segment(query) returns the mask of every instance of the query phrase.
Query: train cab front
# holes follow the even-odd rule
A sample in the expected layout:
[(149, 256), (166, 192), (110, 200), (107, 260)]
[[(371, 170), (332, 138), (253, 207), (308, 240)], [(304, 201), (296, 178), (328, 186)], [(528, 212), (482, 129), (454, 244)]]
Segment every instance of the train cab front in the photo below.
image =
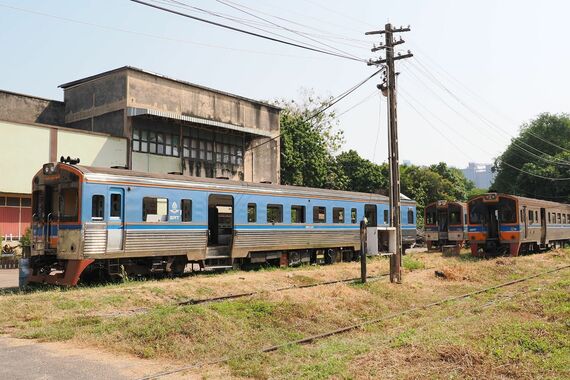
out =
[(520, 236), (518, 236), (517, 205), (517, 201), (512, 197), (506, 195), (494, 193), (488, 193), (470, 200), (468, 203), (468, 212), (469, 218), (468, 233), (472, 254), (477, 256), (481, 248), (485, 253), (494, 254), (502, 254), (509, 253), (513, 256), (517, 255), (520, 244)]
[(27, 282), (46, 283), (62, 285), (76, 285), (82, 271), (92, 261), (83, 260), (81, 252), (81, 196), (82, 172), (72, 165), (60, 163), (46, 163), (33, 179), (32, 186), (32, 249), (30, 261), (30, 274)]

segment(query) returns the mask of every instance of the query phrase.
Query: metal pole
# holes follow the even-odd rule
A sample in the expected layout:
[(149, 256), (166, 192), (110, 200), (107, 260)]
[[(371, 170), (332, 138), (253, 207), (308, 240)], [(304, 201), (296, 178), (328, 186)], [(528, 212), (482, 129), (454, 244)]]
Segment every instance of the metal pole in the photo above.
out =
[(367, 274), (367, 270), (366, 265), (367, 265), (366, 258), (366, 224), (364, 220), (363, 219), (360, 223), (360, 236), (361, 252), (360, 256), (361, 264), (361, 281), (362, 283), (366, 283)]
[(397, 128), (396, 77), (394, 61), (393, 36), (392, 24), (388, 23), (385, 27), (386, 63), (387, 67), (387, 88), (389, 108), (389, 152), (390, 180), (391, 178), (390, 187), (390, 225), (395, 228), (396, 234), (396, 251), (390, 258), (390, 282), (401, 283), (402, 235), (400, 221), (400, 181), (399, 158), (398, 137)]

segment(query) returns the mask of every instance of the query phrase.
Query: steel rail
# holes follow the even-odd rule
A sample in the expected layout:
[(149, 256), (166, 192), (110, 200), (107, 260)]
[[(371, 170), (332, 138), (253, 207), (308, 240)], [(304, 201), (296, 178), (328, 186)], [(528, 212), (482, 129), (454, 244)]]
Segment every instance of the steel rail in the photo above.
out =
[[(379, 318), (365, 321), (334, 330), (319, 334), (306, 337), (301, 339), (267, 347), (251, 352), (245, 354), (246, 357), (258, 354), (273, 352), (286, 347), (303, 344), (311, 343), (317, 340), (340, 334), (391, 319), (418, 311), (424, 310), (447, 303), (471, 297), (494, 290), (510, 286), (569, 268), (570, 264), (521, 278), (456, 296), (449, 297), (423, 305), (392, 313)], [(139, 380), (150, 380), (193, 369), (201, 368), (205, 366), (219, 364), (229, 361), (232, 357), (223, 357), (215, 360), (179, 367), (171, 370), (167, 370), (136, 379)]]

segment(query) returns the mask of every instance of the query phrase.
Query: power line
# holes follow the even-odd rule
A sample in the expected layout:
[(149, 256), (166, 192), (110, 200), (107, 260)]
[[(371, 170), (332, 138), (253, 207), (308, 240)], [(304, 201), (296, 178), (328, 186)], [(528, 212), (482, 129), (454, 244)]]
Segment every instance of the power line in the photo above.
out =
[[(492, 104), (483, 97), (478, 94), (456, 78), (447, 71), (444, 67), (440, 65), (432, 58), (431, 58), (423, 51), (421, 49), (414, 46), (416, 48), (420, 51), (420, 53), (432, 62), (434, 66), (458, 84), (462, 87), (474, 97), (479, 99), (480, 101), (488, 106), (496, 112), (512, 122), (512, 119), (501, 112)], [(560, 149), (567, 152), (570, 152), (570, 150), (556, 144), (549, 140), (544, 139), (544, 138), (529, 131), (526, 132), (530, 135), (552, 146)], [(415, 59), (419, 64), (425, 67), (427, 64), (423, 64), (421, 59)]]
[[(236, 23), (240, 25), (249, 27), (266, 33), (275, 36), (300, 44), (305, 44), (308, 46), (319, 49), (319, 46), (285, 36), (281, 34), (273, 32), (259, 26), (281, 29), (274, 26), (248, 19), (239, 18), (218, 12), (216, 12), (190, 5), (184, 2), (175, 0), (152, 0), (154, 3), (165, 4), (180, 8), (188, 9), (220, 18)], [(341, 51), (341, 53), (357, 58), (356, 56)], [(316, 42), (320, 43), (322, 42), (318, 41)]]
[(352, 57), (343, 55), (299, 44), (286, 41), (268, 36), (242, 29), (234, 27), (206, 19), (194, 16), (189, 14), (153, 4), (140, 0), (129, 0), (131, 1), (145, 6), (191, 19), (237, 32), (256, 37), (291, 46), (307, 50), (355, 61), (362, 62), (366, 61)]
[(289, 28), (273, 22), (262, 17), (256, 15), (250, 12), (230, 3), (223, 0), (215, 0), (219, 3), (227, 6), (238, 11), (246, 14), (256, 18), (270, 24), (287, 31), (298, 35), (323, 45), (329, 48), (331, 48), (339, 52), (353, 57), (358, 58), (352, 54), (320, 41), (314, 38), (303, 33)]
[[(499, 130), (508, 136), (514, 138), (511, 134), (498, 125), (493, 122), (461, 100), (457, 95), (448, 88), (428, 70), (416, 68), (419, 72), (423, 72), (432, 82), (441, 87), (460, 104), (489, 126), (495, 130)], [(552, 164), (570, 166), (570, 162), (564, 161), (557, 161), (540, 156), (519, 145), (517, 141), (512, 141), (512, 144), (521, 150), (536, 157), (537, 158)], [(549, 154), (523, 141), (519, 143), (546, 156), (553, 157)]]
[[(451, 110), (463, 119), (468, 123), (477, 129), (477, 125), (473, 124), (465, 115), (457, 110), (448, 103), (436, 92), (421, 79), (413, 70), (409, 72), (425, 87), (431, 92)], [(541, 156), (521, 146), (514, 141), (512, 141), (513, 146), (526, 153), (538, 159), (546, 162), (551, 164), (562, 165), (570, 166), (570, 163), (562, 161), (549, 160), (549, 159)], [(477, 113), (464, 103), (458, 97), (454, 95), (455, 99), (465, 108), (473, 113), (477, 116)], [(547, 156), (551, 157), (546, 153), (539, 150), (537, 148), (531, 147), (532, 148)], [(412, 66), (408, 66), (408, 68), (414, 68), (414, 71), (418, 69)], [(488, 126), (492, 127), (494, 126), (487, 123)], [(453, 94), (448, 90), (448, 94)], [(483, 121), (488, 121), (485, 117)], [(509, 134), (503, 131), (503, 132), (510, 136)], [(419, 73), (423, 73), (422, 72), (418, 70)], [(525, 143), (523, 144), (529, 146), (529, 145)]]
[(316, 56), (305, 56), (275, 53), (264, 51), (258, 51), (204, 43), (183, 39), (175, 38), (142, 32), (105, 25), (95, 23), (56, 15), (33, 10), (24, 8), (16, 7), (0, 3), (0, 7), (1, 7), (40, 16), (91, 27), (134, 35), (150, 38), (173, 42), (189, 44), (209, 48), (219, 49), (256, 54), (278, 56), (297, 58), (307, 58), (316, 59)]
[[(344, 92), (322, 107), (315, 112), (310, 116), (302, 120), (301, 123), (305, 123), (319, 116), (346, 97), (352, 93), (357, 89), (363, 85), (376, 75), (385, 69), (381, 68), (383, 69), (378, 70), (354, 86)], [(281, 133), (265, 141), (246, 150), (245, 152), (253, 150), (270, 142), (275, 140), (283, 135), (283, 133)]]
[[(455, 148), (463, 155), (469, 158), (454, 142), (450, 140), (446, 134), (442, 132), (414, 106), (406, 99), (402, 99), (425, 121), (434, 129)], [(570, 180), (570, 178), (560, 178), (543, 176), (538, 174), (527, 171), (521, 168), (515, 166), (511, 164), (504, 160), (499, 160), (499, 164), (504, 164), (518, 171), (526, 174), (535, 177), (552, 181), (563, 181)], [(489, 155), (490, 153), (484, 149), (479, 147), (480, 150), (486, 151)], [(463, 138), (465, 138), (459, 134), (454, 134)]]

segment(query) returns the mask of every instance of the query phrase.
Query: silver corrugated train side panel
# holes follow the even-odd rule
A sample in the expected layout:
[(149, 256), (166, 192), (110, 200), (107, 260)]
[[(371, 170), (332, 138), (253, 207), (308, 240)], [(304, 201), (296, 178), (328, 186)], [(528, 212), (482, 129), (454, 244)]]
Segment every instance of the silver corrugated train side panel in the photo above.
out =
[(84, 226), (83, 254), (87, 256), (102, 254), (106, 253), (107, 235), (106, 223), (86, 223)]
[(302, 249), (344, 247), (349, 248), (360, 249), (360, 237), (358, 229), (338, 230), (320, 230), (316, 229), (288, 230), (256, 229), (242, 229), (235, 231), (234, 239), (233, 243), (232, 256), (238, 258), (247, 256), (249, 252), (258, 251)]

